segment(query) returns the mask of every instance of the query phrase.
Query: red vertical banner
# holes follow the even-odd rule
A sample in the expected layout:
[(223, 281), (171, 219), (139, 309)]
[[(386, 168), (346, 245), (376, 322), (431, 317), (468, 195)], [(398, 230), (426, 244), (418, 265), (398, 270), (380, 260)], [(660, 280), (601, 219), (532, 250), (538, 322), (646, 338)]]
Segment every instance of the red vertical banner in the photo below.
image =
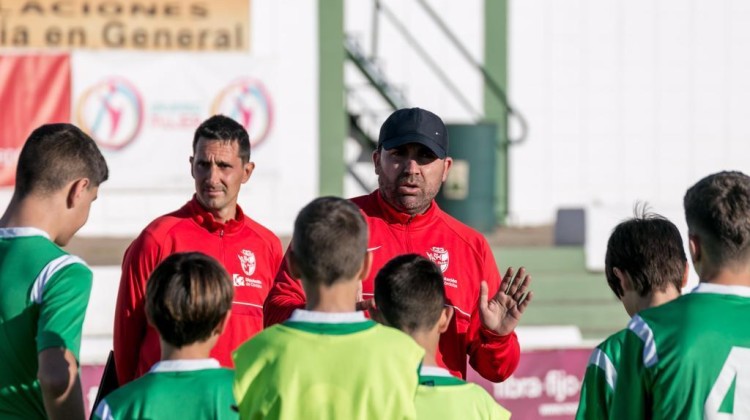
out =
[(38, 126), (46, 123), (69, 122), (71, 105), (71, 77), (70, 58), (68, 54), (37, 54), (35, 55), (0, 55), (0, 186), (13, 186), (15, 181), (15, 172), (18, 154), (26, 138)]

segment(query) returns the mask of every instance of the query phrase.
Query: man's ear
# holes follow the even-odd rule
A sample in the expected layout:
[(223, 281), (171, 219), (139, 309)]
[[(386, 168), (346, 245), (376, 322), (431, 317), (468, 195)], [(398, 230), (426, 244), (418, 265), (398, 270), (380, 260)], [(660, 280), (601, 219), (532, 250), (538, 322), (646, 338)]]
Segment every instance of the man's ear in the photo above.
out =
[(190, 156), (189, 158), (190, 168), (191, 177), (194, 178), (195, 178), (194, 169), (194, 165), (193, 167), (194, 161), (194, 156)]
[(445, 182), (449, 173), (451, 166), (452, 168), (453, 159), (450, 157), (446, 157), (444, 161), (444, 170), (442, 178), (442, 182)]
[(379, 163), (381, 157), (379, 149), (375, 149), (377, 150), (373, 151), (372, 157), (376, 175), (380, 175), (380, 167)]
[(300, 280), (301, 274), (297, 265), (296, 261), (296, 257), (292, 249), (291, 245), (290, 245), (285, 256), (285, 258), (289, 272), (293, 278)]
[(89, 187), (91, 183), (89, 178), (81, 178), (74, 181), (69, 184), (67, 196), (66, 201), (67, 208), (70, 209), (77, 205), (82, 195), (83, 191)]
[(689, 275), (689, 263), (686, 261), (681, 284), (681, 288), (685, 288), (687, 286)]
[(373, 257), (371, 251), (367, 251), (364, 258), (361, 269), (358, 275), (358, 279), (363, 280), (368, 276), (372, 267)]
[(622, 290), (625, 291), (633, 290), (631, 278), (627, 272), (623, 270), (621, 270), (617, 267), (613, 267), (613, 273), (618, 279)]
[(251, 175), (255, 168), (255, 163), (253, 162), (248, 162), (243, 165), (243, 175), (242, 182), (243, 184), (247, 182), (250, 179)]
[(441, 334), (445, 332), (448, 328), (451, 320), (454, 314), (454, 308), (447, 305), (443, 307), (438, 323), (438, 330)]

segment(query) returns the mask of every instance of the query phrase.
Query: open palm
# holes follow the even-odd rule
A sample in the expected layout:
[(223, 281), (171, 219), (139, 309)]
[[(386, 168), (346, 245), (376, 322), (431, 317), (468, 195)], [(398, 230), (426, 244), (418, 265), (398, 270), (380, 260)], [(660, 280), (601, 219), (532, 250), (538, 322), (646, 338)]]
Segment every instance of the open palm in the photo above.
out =
[(527, 290), (531, 282), (531, 276), (526, 273), (525, 268), (521, 267), (515, 275), (513, 269), (509, 266), (495, 296), (489, 299), (489, 291), (486, 281), (481, 281), (480, 292), (480, 316), (483, 326), (499, 335), (506, 335), (512, 332), (518, 324), (523, 313), (533, 297), (533, 292)]

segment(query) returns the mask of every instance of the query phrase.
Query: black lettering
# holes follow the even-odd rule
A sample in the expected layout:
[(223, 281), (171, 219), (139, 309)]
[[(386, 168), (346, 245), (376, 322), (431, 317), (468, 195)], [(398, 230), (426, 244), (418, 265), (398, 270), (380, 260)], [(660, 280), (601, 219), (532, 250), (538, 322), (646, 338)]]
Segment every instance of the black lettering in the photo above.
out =
[(45, 41), (48, 46), (59, 46), (61, 42), (62, 38), (62, 34), (61, 33), (60, 28), (52, 26), (48, 28), (45, 33)]
[(132, 38), (133, 48), (147, 48), (148, 40), (147, 32), (143, 29), (135, 29), (132, 34)]
[(165, 17), (178, 17), (180, 13), (179, 6), (178, 4), (172, 3), (165, 3), (163, 9), (164, 18)]
[(156, 4), (152, 4), (148, 5), (140, 3), (132, 4), (131, 11), (131, 15), (134, 16), (142, 15), (145, 16), (153, 17), (157, 15), (157, 8)]
[(177, 43), (180, 48), (184, 49), (188, 49), (192, 46), (193, 37), (192, 33), (188, 30), (179, 30), (177, 37)]
[(72, 47), (73, 46), (86, 46), (86, 33), (83, 27), (73, 27), (68, 30), (68, 34), (67, 45)]
[(208, 17), (208, 10), (206, 6), (202, 3), (194, 3), (190, 5), (190, 14), (194, 17), (204, 18)]
[(12, 41), (12, 45), (20, 47), (21, 46), (27, 46), (29, 43), (29, 35), (28, 31), (26, 27), (16, 27), (13, 34)]
[(198, 32), (198, 36), (197, 49), (202, 50), (206, 48), (206, 38), (207, 38), (209, 34), (209, 30), (203, 29)]
[(117, 17), (122, 14), (122, 8), (121, 4), (114, 2), (103, 2), (99, 4), (98, 9), (99, 14), (105, 17)]
[(59, 1), (52, 3), (51, 8), (53, 13), (59, 16), (64, 16), (69, 17), (74, 14), (74, 10), (73, 6), (70, 1)]
[(153, 47), (156, 49), (164, 48), (165, 49), (170, 49), (172, 46), (172, 40), (171, 33), (166, 29), (158, 29), (154, 31), (154, 43)]
[(226, 30), (217, 30), (216, 33), (215, 44), (215, 48), (220, 49), (229, 49), (231, 46), (231, 38), (229, 34)]
[(102, 39), (105, 45), (109, 47), (123, 47), (125, 43), (124, 29), (122, 23), (117, 21), (111, 21), (103, 27), (102, 35)]
[(21, 16), (22, 15), (31, 12), (35, 12), (39, 14), (40, 15), (44, 15), (44, 10), (40, 3), (39, 3), (32, 1), (28, 1), (30, 2), (26, 2), (20, 11)]

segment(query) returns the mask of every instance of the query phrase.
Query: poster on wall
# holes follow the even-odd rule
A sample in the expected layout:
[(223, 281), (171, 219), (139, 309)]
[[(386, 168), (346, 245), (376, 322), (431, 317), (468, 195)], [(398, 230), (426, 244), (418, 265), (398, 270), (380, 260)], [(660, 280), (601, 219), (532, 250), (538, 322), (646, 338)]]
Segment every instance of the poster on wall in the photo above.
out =
[[(290, 223), (306, 197), (311, 197), (317, 187), (317, 162), (308, 158), (315, 155), (317, 148), (315, 137), (300, 135), (314, 132), (316, 114), (298, 109), (306, 103), (298, 100), (303, 94), (293, 83), (282, 83), (278, 62), (272, 58), (256, 58), (243, 54), (221, 53), (175, 53), (167, 54), (127, 52), (107, 53), (73, 52), (71, 109), (73, 122), (92, 136), (104, 153), (110, 167), (110, 178), (105, 188), (111, 192), (102, 195), (103, 210), (94, 210), (92, 229), (100, 228), (110, 234), (137, 232), (154, 216), (174, 210), (189, 200), (194, 189), (189, 163), (195, 129), (208, 117), (215, 114), (227, 115), (242, 124), (248, 131), (251, 141), (251, 160), (257, 164), (250, 181), (240, 191), (240, 203), (248, 214), (282, 230)], [(96, 211), (107, 213), (98, 218)], [(283, 168), (295, 168), (291, 174)]]
[(16, 165), (20, 150), (29, 134), (37, 127), (45, 123), (70, 122), (71, 73), (70, 68), (70, 57), (66, 54), (56, 54), (52, 55), (42, 54), (22, 55), (0, 55), (0, 187), (10, 187), (14, 185)]

